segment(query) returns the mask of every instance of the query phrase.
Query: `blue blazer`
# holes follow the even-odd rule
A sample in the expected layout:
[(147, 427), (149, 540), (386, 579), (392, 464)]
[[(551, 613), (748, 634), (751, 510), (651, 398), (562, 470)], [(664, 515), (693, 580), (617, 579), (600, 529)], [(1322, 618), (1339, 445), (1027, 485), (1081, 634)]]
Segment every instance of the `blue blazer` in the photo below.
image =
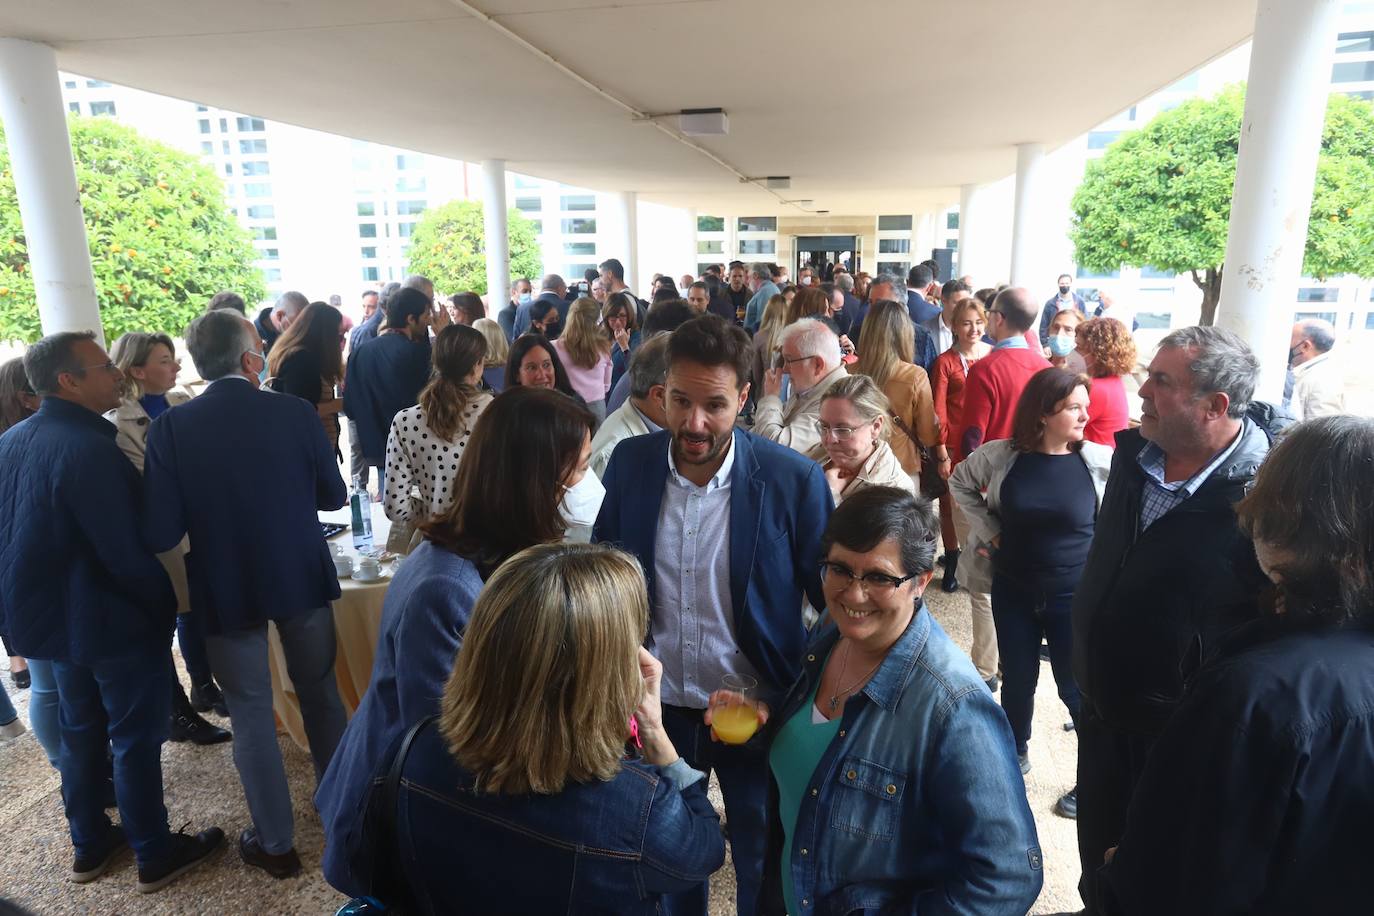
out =
[[(805, 597), (817, 608), (825, 607), (820, 580), (821, 538), (833, 508), (833, 499), (819, 465), (801, 454), (738, 428), (734, 433), (735, 460), (732, 468), (729, 533), (731, 597), (736, 639), (743, 653), (766, 681), (770, 691), (784, 690), (800, 675), (807, 635), (800, 610)], [(624, 439), (614, 450), (602, 482), (607, 491), (593, 533), (593, 541), (614, 543), (638, 557), (644, 569), (651, 601), (654, 594), (654, 550), (656, 530), (668, 473), (669, 431)]]
[(918, 326), (941, 312), (941, 307), (928, 302), (922, 294), (918, 291), (907, 289), (907, 296), (908, 311), (912, 321)]
[(157, 551), (169, 550), (189, 534), (190, 551), (186, 558), (191, 604), (212, 634), (244, 630), (325, 606), (341, 595), (336, 574), (316, 511), (339, 509), (349, 496), (316, 410), (299, 397), (262, 391), (247, 381), (230, 378), (212, 384), (202, 395), (163, 414), (149, 427), (144, 475), (145, 521), (149, 545)]

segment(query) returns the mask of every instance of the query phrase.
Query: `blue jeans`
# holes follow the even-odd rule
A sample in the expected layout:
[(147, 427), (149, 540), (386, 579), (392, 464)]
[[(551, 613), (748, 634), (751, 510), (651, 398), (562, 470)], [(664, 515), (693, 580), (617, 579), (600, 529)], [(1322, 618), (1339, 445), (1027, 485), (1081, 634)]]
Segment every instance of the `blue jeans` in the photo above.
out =
[(29, 708), (30, 727), (54, 769), (60, 769), (60, 758), (62, 748), (58, 689), (52, 661), (27, 659), (32, 681)]
[(212, 679), (211, 668), (207, 652), (201, 615), (192, 611), (178, 614), (176, 620), (176, 628), (178, 645), (193, 687), (203, 686)]
[(103, 660), (88, 666), (65, 661), (51, 662), (59, 689), (62, 750), (60, 761), (64, 800), (73, 846), (78, 854), (95, 854), (104, 848), (110, 823), (104, 809), (106, 779), (110, 769), (108, 753), (113, 752), (114, 785), (122, 826), (140, 865), (157, 862), (170, 853), (170, 841), (164, 800), (160, 754), (168, 733), (173, 675), (168, 647), (164, 645), (140, 648), (120, 658)]
[[(665, 730), (679, 754), (692, 767), (708, 774), (714, 770), (724, 799), (732, 860), (736, 876), (738, 914), (754, 914), (761, 884), (767, 835), (766, 808), (768, 792), (767, 750), (750, 746), (733, 746), (711, 741), (709, 727), (702, 722), (703, 710), (665, 705), (662, 710)], [(663, 896), (661, 911), (672, 916), (705, 916), (710, 882), (704, 882), (692, 891)]]
[[(224, 695), (233, 724), (233, 755), (260, 844), (267, 854), (283, 854), (293, 848), (293, 819), (291, 799), (277, 738), (268, 655), (267, 624), (252, 629), (207, 636), (206, 643), (212, 669)], [(346, 716), (338, 693), (334, 669), (336, 641), (332, 611), (328, 606), (274, 622), (282, 644), (292, 687), (298, 698), (318, 782), (328, 765), (346, 727)]]
[(1040, 669), (1039, 651), (1042, 635), (1048, 644), (1052, 670), (1060, 698), (1076, 724), (1080, 707), (1080, 694), (1072, 672), (1072, 628), (1070, 611), (1073, 595), (1072, 588), (1052, 591), (995, 573), (992, 584), (992, 607), (1003, 674), (1001, 703), (1011, 728), (1018, 754), (1026, 754), (1031, 733), (1035, 692)]

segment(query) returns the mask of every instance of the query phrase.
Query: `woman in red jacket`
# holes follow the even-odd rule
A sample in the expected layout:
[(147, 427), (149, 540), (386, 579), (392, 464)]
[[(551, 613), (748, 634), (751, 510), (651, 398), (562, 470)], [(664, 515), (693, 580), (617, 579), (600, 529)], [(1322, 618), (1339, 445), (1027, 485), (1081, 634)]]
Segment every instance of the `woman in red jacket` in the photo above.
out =
[(1076, 329), (1077, 347), (1085, 362), (1088, 375), (1094, 380), (1089, 393), (1088, 421), (1084, 439), (1115, 448), (1115, 434), (1129, 426), (1129, 413), (1123, 378), (1135, 368), (1137, 351), (1129, 329), (1117, 319), (1098, 317), (1082, 323)]

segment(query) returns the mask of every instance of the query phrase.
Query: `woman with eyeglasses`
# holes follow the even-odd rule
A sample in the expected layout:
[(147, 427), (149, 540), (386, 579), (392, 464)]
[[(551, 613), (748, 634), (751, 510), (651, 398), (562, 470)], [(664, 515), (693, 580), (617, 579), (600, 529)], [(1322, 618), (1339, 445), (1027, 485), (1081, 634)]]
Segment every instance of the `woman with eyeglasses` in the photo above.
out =
[[(968, 588), (990, 593), (1003, 675), (1001, 700), (1015, 739), (1022, 772), (1030, 771), (1028, 752), (1042, 638), (1048, 643), (1051, 665), (1059, 696), (1076, 723), (1081, 702), (1071, 665), (1073, 631), (1070, 614), (1073, 596), (1084, 567), (1111, 464), (1112, 449), (1086, 440), (1090, 379), (1064, 369), (1046, 368), (1032, 376), (1015, 406), (1012, 438), (986, 443), (963, 460), (950, 480), (951, 491), (970, 523), (972, 551), (966, 554)], [(1054, 810), (1063, 817), (1077, 817), (1076, 787), (1059, 799)]]
[(912, 481), (889, 445), (889, 404), (885, 395), (869, 377), (852, 374), (835, 383), (822, 396), (816, 427), (821, 442), (807, 454), (821, 464), (836, 504), (870, 486), (890, 486), (914, 492)]
[[(769, 833), (758, 913), (939, 912), (1023, 916), (1038, 896), (1043, 879), (1038, 842), (1006, 719), (967, 658), (933, 619), (921, 598), (932, 577), (938, 523), (930, 505), (902, 489), (872, 485), (846, 499), (831, 516), (823, 538), (823, 590), (829, 614), (806, 651), (802, 675), (775, 713), (758, 712), (769, 724), (760, 739), (769, 744)], [(717, 696), (713, 708), (727, 705)]]

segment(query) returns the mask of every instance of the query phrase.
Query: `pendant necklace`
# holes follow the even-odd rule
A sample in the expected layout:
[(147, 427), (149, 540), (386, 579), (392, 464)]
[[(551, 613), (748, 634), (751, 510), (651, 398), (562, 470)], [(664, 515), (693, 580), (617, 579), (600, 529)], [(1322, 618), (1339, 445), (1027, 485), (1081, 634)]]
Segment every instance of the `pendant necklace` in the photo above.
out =
[[(836, 710), (841, 699), (851, 693), (862, 684), (866, 682), (881, 664), (882, 658), (867, 673), (847, 688), (840, 689), (829, 697), (828, 704), (829, 712), (833, 714)], [(841, 661), (841, 668), (836, 682), (842, 681), (846, 670), (850, 643), (846, 640), (844, 648), (844, 656)]]

